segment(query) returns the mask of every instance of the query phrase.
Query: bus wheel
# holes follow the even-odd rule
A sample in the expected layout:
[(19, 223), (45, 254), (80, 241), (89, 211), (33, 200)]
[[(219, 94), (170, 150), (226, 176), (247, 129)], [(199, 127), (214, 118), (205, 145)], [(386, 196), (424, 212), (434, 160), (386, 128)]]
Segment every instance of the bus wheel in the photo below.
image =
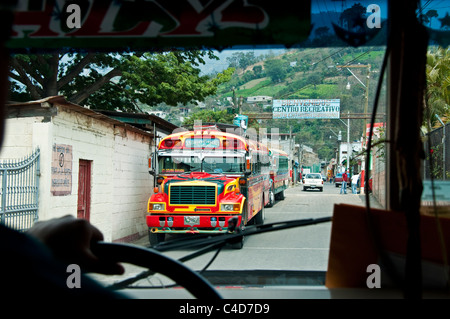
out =
[(149, 237), (149, 241), (151, 246), (155, 246), (160, 243), (164, 241), (165, 239), (165, 234), (163, 233), (155, 233), (150, 230), (152, 229), (149, 229), (148, 232)]
[[(245, 228), (245, 226), (249, 224), (248, 219), (246, 204), (248, 203), (244, 202), (244, 209), (242, 213), (242, 215), (241, 224), (238, 226), (242, 232), (244, 228)], [(246, 236), (242, 236), (234, 239), (234, 241), (230, 244), (232, 249), (242, 249), (244, 245), (244, 237)], [(252, 218), (251, 223), (253, 220)]]
[(271, 187), (269, 191), (269, 202), (267, 206), (268, 207), (273, 207), (273, 206), (275, 202), (275, 197), (273, 187)]
[(241, 237), (235, 240), (237, 241), (231, 244), (231, 248), (236, 249), (242, 249), (244, 245), (244, 236)]
[(277, 198), (279, 200), (284, 200), (285, 198), (285, 194), (283, 189), (281, 192), (276, 195), (278, 195)]
[(257, 214), (255, 218), (255, 224), (258, 225), (262, 225), (264, 223), (265, 215), (264, 198), (262, 200), (262, 204), (261, 209)]

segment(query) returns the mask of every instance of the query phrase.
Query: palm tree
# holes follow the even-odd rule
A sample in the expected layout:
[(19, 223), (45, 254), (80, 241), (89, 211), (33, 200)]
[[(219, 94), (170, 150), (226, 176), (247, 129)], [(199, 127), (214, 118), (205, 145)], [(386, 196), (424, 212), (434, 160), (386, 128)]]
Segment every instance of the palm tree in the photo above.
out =
[(450, 51), (441, 47), (437, 47), (437, 48), (430, 50), (427, 55), (426, 78), (427, 76), (427, 90), (424, 98), (425, 100), (424, 125), (429, 129), (436, 124), (435, 114), (437, 114), (442, 118), (446, 118), (450, 112), (449, 108), (450, 100)]

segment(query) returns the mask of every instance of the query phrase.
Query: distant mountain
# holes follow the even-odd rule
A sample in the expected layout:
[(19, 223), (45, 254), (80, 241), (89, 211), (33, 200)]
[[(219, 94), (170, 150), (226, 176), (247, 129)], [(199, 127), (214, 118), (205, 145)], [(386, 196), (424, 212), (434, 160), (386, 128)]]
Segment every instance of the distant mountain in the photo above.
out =
[(287, 49), (278, 49), (280, 48), (272, 49), (266, 48), (262, 49), (244, 48), (238, 49), (240, 48), (229, 48), (231, 49), (226, 49), (220, 52), (216, 50), (213, 51), (215, 55), (219, 58), (219, 60), (209, 59), (210, 58), (205, 59), (206, 65), (200, 65), (199, 67), (202, 73), (206, 75), (210, 74), (214, 74), (222, 71), (229, 67), (229, 63), (226, 59), (230, 57), (237, 51), (244, 52), (254, 52), (255, 56), (266, 55), (271, 52), (275, 55), (278, 55), (284, 52)]
[[(210, 104), (206, 103), (206, 108), (230, 107), (234, 92), (234, 96), (243, 100), (242, 113), (259, 113), (272, 111), (271, 104), (263, 103), (247, 103), (247, 98), (258, 96), (269, 96), (275, 99), (340, 99), (341, 113), (364, 113), (366, 105), (365, 98), (366, 89), (359, 81), (368, 86), (369, 92), (368, 112), (371, 111), (379, 76), (379, 72), (384, 54), (384, 47), (363, 47), (359, 48), (339, 47), (330, 48), (312, 48), (284, 50), (281, 54), (248, 66), (245, 70), (237, 69), (231, 80), (219, 87), (217, 96), (210, 99)], [(250, 125), (264, 127), (269, 131), (273, 128), (277, 128), (279, 132), (288, 133), (291, 129), (296, 138), (296, 143), (309, 145), (318, 153), (321, 159), (333, 157), (336, 140), (333, 134), (342, 131), (342, 136), (346, 139), (347, 128), (341, 121), (337, 120), (267, 120), (253, 121)], [(351, 120), (350, 141), (359, 140), (364, 132), (364, 120)], [(283, 77), (277, 77), (269, 71), (270, 60), (278, 60), (272, 65), (278, 65), (283, 73)], [(379, 112), (385, 111), (384, 99), (380, 98)], [(370, 78), (368, 79), (368, 65), (370, 65)], [(348, 69), (340, 67), (346, 65), (353, 67)]]

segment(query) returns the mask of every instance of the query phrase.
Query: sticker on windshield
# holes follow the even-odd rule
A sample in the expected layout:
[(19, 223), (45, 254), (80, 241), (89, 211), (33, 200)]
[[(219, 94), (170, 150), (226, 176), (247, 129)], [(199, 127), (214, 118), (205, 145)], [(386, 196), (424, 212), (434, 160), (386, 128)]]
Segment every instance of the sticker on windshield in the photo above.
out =
[(186, 171), (183, 169), (161, 169), (161, 173), (182, 173)]
[(191, 148), (217, 148), (221, 145), (219, 139), (214, 138), (208, 139), (194, 138), (190, 138), (192, 139), (186, 139), (185, 144), (186, 147)]

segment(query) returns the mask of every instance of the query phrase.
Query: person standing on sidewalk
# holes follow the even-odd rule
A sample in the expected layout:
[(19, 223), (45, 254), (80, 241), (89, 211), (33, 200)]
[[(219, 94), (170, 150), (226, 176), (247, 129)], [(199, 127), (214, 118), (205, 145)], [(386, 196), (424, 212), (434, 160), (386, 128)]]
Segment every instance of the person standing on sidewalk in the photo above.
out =
[(359, 179), (359, 174), (354, 174), (351, 179), (352, 193), (353, 194), (357, 194), (357, 187)]
[(341, 187), (340, 194), (345, 193), (343, 194), (347, 194), (347, 184), (348, 178), (347, 171), (343, 171), (345, 172), (342, 175), (342, 182)]

